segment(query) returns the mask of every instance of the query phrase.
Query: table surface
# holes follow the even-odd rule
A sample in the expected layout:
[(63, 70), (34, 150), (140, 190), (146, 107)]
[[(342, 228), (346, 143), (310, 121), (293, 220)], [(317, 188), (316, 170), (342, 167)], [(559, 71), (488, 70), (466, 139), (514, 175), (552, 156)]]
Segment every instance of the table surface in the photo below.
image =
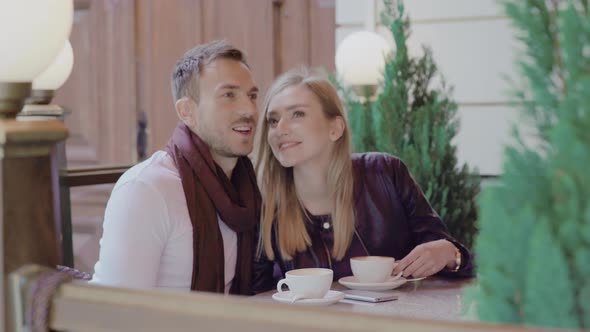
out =
[[(470, 313), (473, 310), (463, 310), (463, 299), (464, 287), (474, 283), (475, 279), (464, 279), (454, 280), (431, 277), (420, 281), (409, 282), (394, 290), (386, 291), (398, 295), (398, 300), (379, 303), (369, 303), (357, 301), (350, 303), (339, 302), (335, 304), (317, 308), (324, 308), (332, 310), (366, 313), (380, 315), (410, 318), (441, 320), (472, 320)], [(253, 298), (259, 301), (272, 302), (281, 305), (290, 305), (272, 301), (272, 295), (277, 292), (274, 290), (259, 294)], [(340, 291), (347, 288), (335, 282), (330, 289)]]

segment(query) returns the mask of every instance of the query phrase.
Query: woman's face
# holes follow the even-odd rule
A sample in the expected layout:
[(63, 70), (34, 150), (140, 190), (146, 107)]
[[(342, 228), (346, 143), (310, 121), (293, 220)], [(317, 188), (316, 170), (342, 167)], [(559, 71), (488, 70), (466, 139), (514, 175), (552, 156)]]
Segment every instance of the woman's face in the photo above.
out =
[(307, 164), (327, 164), (335, 141), (342, 136), (343, 131), (338, 122), (342, 123), (342, 118), (328, 119), (325, 115), (319, 98), (304, 85), (295, 85), (287, 88), (273, 97), (269, 104), (266, 119), (268, 127), (268, 134), (267, 138), (275, 157), (283, 167), (295, 167)]

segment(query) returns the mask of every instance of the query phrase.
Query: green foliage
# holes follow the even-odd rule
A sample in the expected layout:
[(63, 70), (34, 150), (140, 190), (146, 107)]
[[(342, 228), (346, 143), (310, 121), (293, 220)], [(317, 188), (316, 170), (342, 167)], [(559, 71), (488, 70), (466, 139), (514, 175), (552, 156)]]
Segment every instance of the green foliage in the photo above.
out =
[[(375, 151), (375, 141), (374, 136), (367, 133), (371, 133), (373, 129), (373, 118), (371, 112), (371, 104), (362, 103), (355, 98), (355, 94), (350, 87), (343, 86), (335, 77), (331, 75), (330, 80), (336, 87), (344, 97), (347, 109), (347, 114), (351, 129), (354, 134), (352, 135), (353, 145), (357, 151)], [(369, 92), (364, 90), (366, 96), (368, 96)]]
[(518, 38), (526, 47), (526, 52), (521, 56), (519, 67), (525, 80), (524, 88), (516, 94), (521, 101), (523, 112), (536, 127), (541, 144), (535, 148), (525, 145), (521, 139), (518, 147), (506, 149), (504, 170), (500, 185), (486, 188), (481, 200), (480, 232), (475, 245), (480, 277), (477, 287), (470, 290), (470, 298), (475, 300), (479, 318), (490, 321), (519, 323), (551, 327), (590, 328), (590, 172), (586, 169), (590, 163), (590, 107), (586, 99), (590, 94), (590, 19), (587, 0), (553, 1), (550, 8), (545, 0), (513, 0), (504, 2), (505, 9), (519, 32)]
[(409, 34), (409, 22), (404, 14), (403, 1), (384, 0), (385, 9), (382, 15), (383, 23), (388, 26), (395, 40), (396, 50), (395, 54), (387, 58), (382, 89), (376, 100), (371, 102), (360, 103), (346, 87), (339, 86), (346, 103), (352, 130), (354, 147), (357, 152), (380, 151), (397, 155), (406, 163), (428, 199), (447, 225), (451, 234), (466, 246), (471, 247), (476, 230), (475, 225), (477, 214), (475, 198), (479, 192), (480, 183), (474, 172), (465, 165), (459, 167), (456, 155), (456, 147), (450, 143), (457, 134), (459, 124), (456, 117), (457, 106), (450, 97), (452, 91), (442, 82), (442, 87), (437, 89), (432, 87), (432, 81), (437, 75), (437, 68), (430, 49), (424, 47), (424, 55), (416, 58), (409, 57), (407, 47), (407, 38)]

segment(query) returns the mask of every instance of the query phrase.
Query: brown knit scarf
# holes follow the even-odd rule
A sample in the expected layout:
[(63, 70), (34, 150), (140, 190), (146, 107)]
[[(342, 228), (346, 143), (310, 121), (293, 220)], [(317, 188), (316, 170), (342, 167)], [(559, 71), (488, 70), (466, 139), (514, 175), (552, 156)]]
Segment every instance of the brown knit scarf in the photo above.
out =
[(224, 275), (224, 246), (217, 218), (217, 213), (226, 225), (237, 233), (238, 242), (236, 271), (230, 293), (234, 294), (251, 295), (253, 253), (255, 249), (255, 228), (259, 218), (261, 199), (252, 165), (248, 157), (239, 157), (230, 181), (220, 167), (214, 162), (208, 146), (184, 124), (179, 123), (166, 147), (167, 153), (172, 156), (179, 171), (193, 229), (193, 266), (191, 290), (205, 291), (223, 293), (225, 288)]

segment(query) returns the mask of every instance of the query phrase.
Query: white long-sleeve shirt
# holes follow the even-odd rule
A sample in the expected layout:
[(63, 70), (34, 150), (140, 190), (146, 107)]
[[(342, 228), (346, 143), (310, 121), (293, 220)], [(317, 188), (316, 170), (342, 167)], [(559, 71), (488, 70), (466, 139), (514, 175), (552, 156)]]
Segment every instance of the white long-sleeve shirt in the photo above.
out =
[[(186, 290), (190, 289), (193, 265), (193, 245), (192, 226), (179, 173), (172, 158), (165, 151), (157, 151), (151, 157), (128, 170), (117, 182), (112, 192), (106, 208), (99, 257), (91, 283), (120, 287), (139, 288), (151, 288), (155, 287)], [(228, 293), (234, 276), (237, 256), (237, 235), (218, 216), (218, 221), (223, 241), (225, 264), (225, 292)]]

